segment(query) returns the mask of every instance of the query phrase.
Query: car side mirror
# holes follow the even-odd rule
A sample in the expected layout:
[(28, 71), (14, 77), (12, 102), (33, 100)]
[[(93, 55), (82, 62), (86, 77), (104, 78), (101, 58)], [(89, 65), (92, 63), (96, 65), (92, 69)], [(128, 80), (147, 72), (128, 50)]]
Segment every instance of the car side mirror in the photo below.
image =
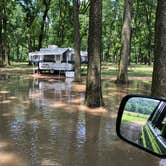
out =
[(126, 95), (122, 100), (119, 109), (116, 126), (117, 135), (122, 139), (127, 142), (148, 152), (159, 157), (166, 158), (166, 100), (158, 99), (155, 98), (138, 95)]

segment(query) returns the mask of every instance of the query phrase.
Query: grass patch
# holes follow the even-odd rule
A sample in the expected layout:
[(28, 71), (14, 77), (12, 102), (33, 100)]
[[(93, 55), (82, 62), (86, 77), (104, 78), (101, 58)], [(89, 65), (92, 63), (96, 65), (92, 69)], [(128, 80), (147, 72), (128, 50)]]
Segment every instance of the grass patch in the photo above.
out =
[(21, 69), (28, 68), (33, 68), (33, 67), (31, 64), (30, 66), (28, 62), (11, 62), (11, 66), (10, 64), (7, 68), (23, 68)]
[(118, 71), (114, 70), (106, 71), (108, 70), (102, 70), (101, 73), (103, 75), (109, 75), (116, 76), (118, 73)]
[(1, 74), (14, 75), (20, 75), (29, 74), (33, 73), (33, 66), (28, 64), (28, 62), (20, 62), (22, 63), (18, 62), (10, 62), (10, 64), (11, 65), (7, 66), (0, 67), (0, 72)]
[[(132, 64), (128, 67), (128, 76), (130, 77), (134, 76), (135, 77), (152, 77), (153, 66), (144, 65)], [(102, 66), (102, 72), (100, 72), (104, 75), (111, 75), (116, 76), (118, 73), (118, 69), (117, 65), (113, 64), (109, 64), (111, 63), (107, 64), (105, 62)]]
[(153, 67), (154, 66), (140, 65), (131, 65), (130, 67), (129, 65), (129, 69), (128, 72), (129, 76), (133, 76), (144, 77), (152, 77)]
[(146, 123), (149, 116), (150, 115), (146, 115), (138, 113), (131, 112), (125, 111), (122, 118), (124, 120), (122, 121), (129, 122), (135, 122), (142, 123)]
[[(131, 77), (152, 77), (153, 66), (144, 65), (132, 64), (128, 67), (128, 76)], [(102, 63), (102, 67), (101, 74), (104, 75), (117, 76), (118, 72), (118, 68), (117, 64), (106, 63)], [(82, 74), (85, 75), (86, 75), (87, 71), (87, 65), (82, 65), (81, 70), (82, 68)]]

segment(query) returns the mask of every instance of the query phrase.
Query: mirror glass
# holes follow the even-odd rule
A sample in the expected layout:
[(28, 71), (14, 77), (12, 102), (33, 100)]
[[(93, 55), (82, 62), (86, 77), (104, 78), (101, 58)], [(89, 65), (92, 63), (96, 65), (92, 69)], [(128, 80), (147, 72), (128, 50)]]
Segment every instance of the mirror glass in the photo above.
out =
[(133, 98), (129, 98), (125, 105), (122, 116), (120, 127), (120, 132), (121, 136), (130, 142), (134, 143), (147, 149), (150, 151), (160, 155), (165, 155), (166, 153), (166, 102), (153, 99), (149, 98), (139, 97), (131, 97)]

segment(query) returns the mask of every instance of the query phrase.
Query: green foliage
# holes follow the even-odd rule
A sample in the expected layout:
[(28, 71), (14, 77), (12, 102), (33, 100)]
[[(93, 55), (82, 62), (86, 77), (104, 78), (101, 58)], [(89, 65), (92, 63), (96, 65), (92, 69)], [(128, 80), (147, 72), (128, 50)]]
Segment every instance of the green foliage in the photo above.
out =
[[(2, 40), (6, 40), (9, 51), (8, 52), (10, 60), (14, 60), (21, 61), (28, 60), (28, 55), (27, 57), (29, 51), (35, 51), (37, 48), (39, 40), (40, 28), (44, 10), (44, 5), (42, 0), (21, 0), (13, 1), (14, 0), (5, 1), (5, 0), (0, 2), (0, 13), (1, 17), (5, 17), (7, 21), (6, 27), (2, 26)], [(154, 34), (155, 15), (156, 9), (156, 0), (134, 0), (132, 8), (132, 34), (131, 57), (130, 59), (132, 63), (151, 63), (153, 60)], [(51, 4), (45, 24), (45, 29), (43, 33), (44, 38), (43, 43), (43, 47), (46, 47), (51, 44), (55, 44), (61, 47), (73, 47), (73, 0), (51, 0)], [(103, 0), (103, 24), (102, 49), (102, 61), (117, 63), (119, 62), (120, 49), (121, 45), (121, 31), (123, 20), (123, 0)], [(80, 24), (81, 46), (81, 50), (87, 50), (89, 15), (89, 8), (90, 0), (81, 0), (80, 3)], [(6, 11), (4, 14), (4, 8)], [(5, 31), (5, 36), (3, 33)], [(5, 48), (3, 48), (4, 53)]]
[(154, 51), (153, 52), (154, 46), (154, 36), (155, 20), (156, 6), (156, 2), (158, 1), (152, 0), (136, 0), (133, 4), (133, 9), (132, 18), (133, 16), (132, 23), (132, 37), (131, 56), (131, 61), (135, 63), (142, 63), (149, 64), (153, 61)]
[(125, 110), (129, 112), (134, 112), (144, 114), (150, 115), (155, 109), (158, 104), (159, 101), (157, 100), (143, 98), (139, 97), (137, 97), (129, 99), (127, 103), (126, 102)]
[(118, 0), (115, 1), (105, 0), (103, 2), (103, 61), (112, 62), (117, 63), (119, 58), (121, 43), (120, 45), (121, 31), (122, 25), (123, 7), (123, 2)]

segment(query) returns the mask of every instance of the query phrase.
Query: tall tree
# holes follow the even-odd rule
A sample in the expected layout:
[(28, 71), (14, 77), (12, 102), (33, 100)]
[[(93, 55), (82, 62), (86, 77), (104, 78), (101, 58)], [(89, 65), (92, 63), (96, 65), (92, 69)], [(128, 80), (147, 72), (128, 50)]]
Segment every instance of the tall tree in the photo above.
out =
[(7, 43), (8, 39), (8, 35), (7, 24), (8, 18), (7, 9), (9, 2), (8, 0), (8, 4), (6, 0), (5, 0), (4, 3), (5, 4), (3, 9), (4, 13), (3, 23), (4, 35), (3, 46), (4, 44), (4, 57), (5, 61), (4, 59), (4, 64), (8, 66), (9, 64), (9, 54), (8, 41)]
[(20, 5), (21, 5), (23, 10), (25, 14), (25, 18), (24, 19), (26, 26), (25, 28), (27, 36), (28, 48), (29, 51), (33, 51), (35, 48), (33, 40), (34, 40), (33, 33), (34, 33), (34, 29), (33, 24), (36, 18), (39, 11), (39, 10), (35, 2), (36, 1), (28, 0), (17, 0)]
[(110, 62), (117, 63), (118, 57), (117, 55), (120, 53), (120, 43), (122, 20), (123, 19), (121, 15), (123, 15), (120, 13), (123, 13), (123, 9), (122, 11), (123, 6), (120, 1), (115, 0), (117, 1), (104, 0), (103, 3), (103, 43), (102, 41), (103, 56), (102, 60), (105, 61)]
[(135, 0), (137, 1), (133, 1), (132, 10), (132, 39), (131, 44), (132, 42), (131, 49), (131, 59), (130, 57), (131, 62), (137, 63), (141, 63), (150, 65), (153, 59), (154, 51), (154, 34), (155, 20), (156, 4), (156, 0)]
[(42, 2), (45, 8), (43, 13), (42, 20), (41, 24), (40, 29), (39, 39), (38, 50), (41, 48), (42, 48), (43, 39), (44, 33), (44, 31), (46, 20), (50, 6), (51, 0), (42, 0)]
[(3, 64), (3, 45), (4, 43), (3, 44), (4, 34), (4, 21), (5, 17), (4, 13), (5, 1), (3, 0), (0, 2), (0, 66), (4, 65)]
[(99, 107), (103, 105), (104, 104), (103, 101), (101, 83), (101, 50), (102, 42), (101, 44), (102, 36), (102, 0), (90, 0), (90, 4), (89, 23), (89, 28), (88, 47), (88, 68), (86, 82), (86, 87), (85, 102), (87, 106), (92, 107)]
[[(0, 21), (0, 65), (8, 65), (8, 58), (7, 39), (8, 35), (7, 37), (7, 18), (8, 20), (7, 11), (7, 2), (6, 0), (2, 0), (0, 5), (1, 5), (0, 9), (1, 8), (0, 16), (1, 14)], [(9, 0), (8, 5), (10, 2)], [(5, 59), (5, 64), (4, 62)]]
[(131, 38), (131, 4), (132, 6), (131, 1), (133, 0), (125, 0), (124, 3), (124, 18), (121, 37), (121, 47), (120, 58), (121, 56), (119, 67), (119, 72), (117, 78), (117, 83), (127, 83), (128, 81), (128, 76), (127, 72), (128, 68), (128, 60), (130, 56), (130, 52)]
[(80, 0), (73, 0), (74, 8), (74, 53), (75, 69), (75, 81), (79, 81), (77, 82), (81, 81), (81, 64), (80, 49), (80, 31), (79, 16), (79, 12)]
[[(0, 11), (0, 67), (3, 63), (3, 59), (2, 52), (2, 16)], [(2, 10), (1, 9), (1, 11), (2, 11)]]
[(153, 19), (153, 8), (154, 4), (153, 0), (150, 1), (150, 2), (144, 5), (145, 13), (147, 28), (147, 56), (145, 58), (145, 64), (151, 65), (151, 61), (153, 50), (152, 43), (155, 41), (153, 40), (154, 38), (153, 28), (152, 28), (154, 25), (152, 19), (153, 21), (152, 17)]
[(154, 66), (152, 82), (152, 95), (156, 97), (159, 97), (166, 98), (166, 1), (164, 0), (158, 0), (156, 15), (156, 19), (155, 36), (155, 50), (154, 55), (155, 53), (154, 60)]

